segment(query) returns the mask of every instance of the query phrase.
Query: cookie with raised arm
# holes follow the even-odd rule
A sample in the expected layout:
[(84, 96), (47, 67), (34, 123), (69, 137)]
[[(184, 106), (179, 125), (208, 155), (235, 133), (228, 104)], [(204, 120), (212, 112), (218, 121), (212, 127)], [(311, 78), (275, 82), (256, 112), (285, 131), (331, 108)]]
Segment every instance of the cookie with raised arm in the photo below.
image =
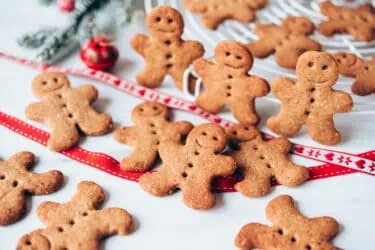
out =
[(207, 111), (213, 113), (217, 113), (224, 109), (224, 105), (229, 105), (231, 111), (236, 119), (242, 123), (249, 124), (255, 124), (260, 120), (255, 110), (255, 99), (267, 95), (269, 91), (269, 86), (267, 81), (260, 77), (248, 74), (248, 72), (252, 67), (253, 63), (253, 59), (252, 55), (244, 45), (234, 41), (222, 41), (217, 46), (215, 50), (215, 63), (204, 59), (198, 59), (194, 64), (194, 70), (203, 81), (205, 90), (196, 100), (197, 105)]
[(295, 164), (289, 159), (287, 155), (291, 147), (291, 143), (285, 138), (279, 138), (268, 141), (264, 141), (258, 129), (252, 126), (238, 124), (230, 126), (227, 131), (230, 144), (233, 149), (230, 154), (236, 162), (238, 167), (243, 175), (243, 180), (235, 184), (235, 189), (248, 197), (259, 197), (267, 195), (271, 190), (271, 184), (276, 181), (282, 185), (290, 187), (295, 187), (300, 185), (306, 181), (309, 177), (309, 172), (307, 168)]
[(184, 8), (194, 13), (199, 13), (203, 14), (202, 18), (202, 22), (204, 26), (208, 29), (215, 30), (221, 24), (226, 20), (232, 19), (240, 22), (247, 23), (255, 21), (256, 17), (256, 11), (263, 8), (268, 4), (268, 0), (241, 0), (237, 1), (217, 0), (207, 0), (203, 1), (199, 0), (184, 0), (183, 3)]
[(36, 195), (44, 195), (52, 193), (58, 190), (58, 188), (62, 185), (64, 177), (62, 173), (58, 171), (51, 171), (44, 173), (36, 173), (30, 172), (30, 168), (34, 161), (34, 154), (30, 152), (20, 152), (5, 161), (0, 161), (0, 225), (5, 226), (17, 222), (25, 212), (26, 206), (25, 194)]
[(340, 74), (341, 74), (348, 77), (355, 77), (360, 70), (364, 65), (365, 61), (354, 54), (345, 52), (340, 52), (332, 54), (338, 65)]
[(362, 5), (357, 8), (349, 8), (341, 6), (337, 6), (330, 1), (325, 1), (320, 4), (320, 9), (322, 14), (326, 16), (329, 20), (321, 22), (318, 26), (318, 31), (325, 36), (332, 36), (337, 33), (347, 33), (349, 34), (359, 41), (368, 42), (374, 40), (375, 18), (373, 7), (369, 4)]
[(256, 249), (271, 250), (340, 250), (329, 241), (339, 233), (339, 224), (334, 218), (325, 216), (321, 217), (310, 218), (306, 217), (295, 207), (293, 198), (287, 195), (280, 195), (269, 202), (266, 209), (266, 215), (273, 225), (269, 226), (257, 223), (251, 223), (244, 226), (237, 235), (235, 240), (235, 244), (239, 249), (244, 250)]
[(314, 32), (315, 28), (313, 23), (305, 17), (295, 17), (291, 16), (283, 20), (280, 25), (270, 24), (256, 24), (255, 32), (258, 36), (260, 40), (247, 44), (248, 48), (256, 58), (265, 58), (275, 53), (275, 57), (277, 64), (284, 68), (295, 69), (299, 57), (304, 53), (308, 51), (319, 51), (323, 48), (318, 42), (308, 37), (308, 36)]
[(51, 130), (51, 134), (47, 144), (49, 149), (60, 152), (71, 148), (77, 144), (80, 138), (79, 131), (89, 136), (102, 135), (108, 132), (112, 127), (112, 118), (107, 114), (102, 114), (95, 111), (92, 105), (98, 98), (98, 91), (93, 85), (83, 85), (77, 88), (71, 88), (70, 83), (66, 76), (61, 73), (49, 72), (45, 72), (38, 75), (32, 82), (32, 89), (35, 96), (42, 101), (28, 105), (25, 111), (27, 118), (39, 122), (46, 124)]
[(162, 83), (165, 76), (170, 75), (174, 81), (176, 87), (182, 90), (183, 84), (183, 76), (186, 69), (197, 59), (203, 56), (204, 52), (203, 45), (196, 41), (186, 41), (181, 38), (184, 28), (184, 23), (181, 14), (175, 9), (168, 6), (160, 6), (153, 9), (147, 18), (146, 22), (150, 33), (150, 37), (140, 34), (133, 36), (130, 42), (133, 49), (144, 58), (146, 64), (144, 70), (138, 73), (136, 78), (139, 84), (151, 88), (159, 87)]
[(156, 196), (165, 196), (177, 189), (181, 189), (183, 196), (183, 200), (186, 206), (196, 209), (208, 209), (213, 207), (216, 203), (216, 199), (211, 190), (211, 184), (214, 178), (220, 176), (229, 176), (235, 171), (236, 165), (232, 157), (219, 154), (225, 149), (227, 142), (227, 138), (224, 129), (217, 125), (213, 124), (203, 124), (192, 129), (187, 138), (186, 144), (184, 145), (173, 140), (165, 140), (160, 143), (159, 148), (159, 152), (163, 165), (159, 170), (153, 173), (147, 173), (141, 176), (140, 181), (141, 187), (147, 192)]
[(121, 169), (128, 171), (146, 171), (152, 167), (159, 154), (158, 151), (158, 146), (162, 140), (173, 140), (179, 143), (189, 132), (194, 127), (191, 123), (186, 121), (172, 122), (168, 120), (168, 115), (169, 111), (166, 106), (157, 102), (146, 102), (136, 106), (132, 112), (132, 118), (135, 125), (134, 127), (122, 127), (117, 129), (114, 134), (115, 139), (121, 143), (127, 144), (133, 147), (133, 152), (129, 156), (124, 158), (121, 162)]
[(83, 181), (78, 184), (78, 191), (68, 203), (44, 202), (38, 207), (37, 214), (39, 218), (47, 228), (36, 230), (23, 236), (19, 241), (17, 246), (17, 250), (56, 250), (54, 249), (94, 250), (99, 249), (99, 241), (104, 238), (114, 235), (126, 235), (130, 233), (132, 229), (132, 220), (131, 216), (126, 210), (119, 208), (115, 208), (99, 209), (105, 198), (104, 190), (98, 185), (93, 182)]
[(341, 138), (341, 134), (335, 129), (333, 117), (336, 113), (345, 113), (350, 112), (353, 106), (353, 101), (350, 95), (342, 91), (333, 90), (332, 87), (337, 81), (339, 74), (339, 69), (333, 57), (327, 53), (321, 52), (307, 52), (299, 58), (297, 65), (297, 83), (285, 78), (276, 78), (271, 85), (271, 91), (281, 102), (282, 107), (280, 113), (276, 116), (269, 118), (267, 125), (271, 130), (280, 135), (288, 137), (292, 137), (297, 135), (303, 125), (306, 125), (311, 138), (319, 143), (327, 145), (334, 145), (340, 142)]

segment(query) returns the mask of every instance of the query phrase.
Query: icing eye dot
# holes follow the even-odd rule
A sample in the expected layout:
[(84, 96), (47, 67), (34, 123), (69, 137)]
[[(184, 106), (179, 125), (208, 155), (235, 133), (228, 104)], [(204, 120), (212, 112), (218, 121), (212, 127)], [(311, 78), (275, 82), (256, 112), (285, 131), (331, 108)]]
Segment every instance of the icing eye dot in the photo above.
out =
[(161, 18), (160, 17), (156, 17), (155, 21), (156, 20), (158, 22), (162, 21), (161, 20)]
[(370, 67), (366, 66), (363, 68), (367, 71), (370, 69), (368, 68)]
[(218, 141), (218, 138), (215, 136), (212, 137), (213, 140)]
[(317, 89), (314, 88), (311, 88), (310, 91), (313, 92)]
[(27, 245), (31, 245), (31, 242), (30, 241), (26, 241), (25, 244)]
[(328, 68), (328, 66), (327, 65), (323, 65), (322, 68), (322, 70), (327, 70)]
[(4, 174), (3, 176), (2, 174), (0, 177), (0, 180), (4, 180), (5, 178)]
[(74, 225), (76, 223), (72, 220), (70, 220), (69, 223), (70, 225)]
[(53, 78), (53, 80), (56, 84), (58, 81), (58, 80), (55, 76), (55, 78)]
[(238, 60), (241, 60), (243, 58), (240, 56), (236, 56), (237, 61)]
[(197, 151), (196, 150), (194, 154), (197, 156), (201, 154)]
[(341, 63), (341, 59), (339, 59), (335, 60), (339, 63)]
[(305, 248), (307, 250), (312, 250), (312, 247), (310, 245), (306, 245)]
[(259, 159), (264, 160), (265, 159), (263, 155), (259, 156)]
[(58, 232), (63, 232), (64, 230), (62, 229), (64, 228), (58, 227)]
[(232, 54), (230, 52), (226, 52), (225, 54), (226, 56), (230, 56)]
[(343, 54), (342, 57), (345, 58), (348, 56), (345, 54)]
[(292, 243), (296, 242), (296, 238), (294, 237), (292, 237), (291, 240)]
[(46, 81), (42, 81), (42, 85), (44, 86), (48, 84), (47, 83)]
[(144, 112), (144, 109), (142, 108), (139, 109), (141, 110), (139, 111)]
[(172, 23), (174, 21), (172, 19), (168, 19), (168, 23)]
[(206, 132), (202, 132), (202, 135), (205, 136), (208, 134)]
[(233, 79), (233, 76), (229, 74), (227, 77), (229, 79)]
[(166, 40), (165, 43), (167, 45), (171, 45), (171, 41), (170, 40)]
[(238, 134), (237, 131), (233, 131), (232, 133), (233, 135), (237, 135)]
[(279, 235), (283, 235), (283, 230), (281, 229), (279, 229), (278, 232)]
[(270, 170), (271, 166), (270, 164), (266, 164), (267, 168), (269, 168)]
[(87, 212), (83, 212), (82, 214), (84, 217), (88, 216), (88, 213)]
[(249, 127), (244, 127), (244, 130), (248, 131), (249, 129)]
[(68, 116), (69, 118), (73, 118), (73, 114), (69, 113)]
[(308, 62), (308, 67), (312, 67), (314, 64), (313, 62)]
[(258, 150), (258, 147), (257, 146), (253, 146), (253, 150)]

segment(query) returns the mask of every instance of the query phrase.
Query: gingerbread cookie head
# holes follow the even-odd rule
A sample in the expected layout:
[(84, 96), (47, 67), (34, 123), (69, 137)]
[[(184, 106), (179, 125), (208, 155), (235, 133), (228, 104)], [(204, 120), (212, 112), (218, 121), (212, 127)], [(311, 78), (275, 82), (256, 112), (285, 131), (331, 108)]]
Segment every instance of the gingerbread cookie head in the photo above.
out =
[(257, 138), (261, 137), (261, 133), (259, 131), (255, 126), (251, 126), (240, 124), (236, 124), (231, 126), (227, 129), (228, 139), (231, 143), (237, 143), (249, 141), (253, 140)]
[(352, 86), (352, 92), (356, 94), (361, 96), (365, 96), (371, 94), (375, 92), (375, 60), (373, 59), (374, 60), (364, 62), (362, 66), (358, 71), (356, 75), (356, 80)]
[(313, 22), (307, 18), (305, 17), (298, 17), (292, 16), (282, 20), (280, 26), (281, 28), (286, 31), (290, 34), (297, 35), (305, 35), (305, 36), (309, 35), (313, 33), (315, 28)]
[(40, 74), (32, 80), (32, 88), (33, 94), (39, 98), (41, 98), (49, 94), (54, 93), (63, 89), (71, 87), (70, 86), (70, 82), (66, 76), (64, 74), (55, 72), (45, 72), (42, 74)]
[(215, 61), (219, 64), (232, 68), (239, 71), (243, 73), (247, 73), (251, 68), (253, 64), (253, 56), (246, 47), (234, 41), (224, 41), (219, 43), (215, 50)]
[(136, 124), (142, 121), (155, 118), (160, 117), (160, 119), (166, 120), (168, 117), (168, 108), (165, 106), (157, 102), (147, 102), (138, 105), (133, 109), (132, 114), (132, 118), (134, 122)]
[(269, 202), (266, 209), (266, 217), (273, 223), (272, 227), (257, 223), (251, 223), (246, 225), (241, 229), (236, 238), (235, 243), (238, 248), (243, 250), (254, 249), (282, 249), (295, 250), (299, 249), (308, 250), (337, 250), (339, 249), (329, 242), (339, 231), (339, 224), (334, 218), (325, 216), (313, 218), (308, 218), (302, 215), (295, 206), (293, 198), (287, 195), (280, 195)]
[(357, 57), (355, 54), (343, 52), (339, 52), (332, 55), (336, 61), (338, 65), (340, 73), (341, 74), (345, 76), (351, 77), (355, 77), (356, 75), (363, 66), (364, 62), (361, 58)]
[(220, 127), (216, 125), (212, 124), (205, 124), (194, 128), (189, 134), (187, 138), (187, 142), (186, 143), (190, 145), (194, 145), (194, 143), (197, 147), (206, 149), (210, 149), (214, 152), (218, 153), (224, 150), (225, 149), (227, 140), (225, 131)]
[(165, 34), (170, 35), (181, 36), (183, 32), (184, 24), (183, 19), (180, 13), (176, 10), (170, 7), (166, 6), (160, 6), (153, 9), (153, 10), (147, 18), (146, 23), (147, 21), (147, 26), (152, 34), (158, 35), (159, 34)]
[(296, 70), (297, 74), (297, 78), (302, 82), (307, 82), (313, 85), (322, 85), (333, 86), (337, 81), (339, 76), (339, 72), (338, 67), (334, 58), (328, 54), (324, 53), (317, 52), (311, 51), (313, 52), (306, 53), (301, 56), (298, 61)]
[(30, 172), (30, 167), (34, 162), (34, 154), (30, 152), (21, 152), (14, 155), (6, 161), (0, 161), (0, 225), (9, 225), (19, 220), (25, 210), (25, 194), (38, 195), (48, 194), (54, 192), (62, 185), (64, 177), (62, 173), (58, 171), (52, 171), (45, 173), (41, 173), (39, 174)]

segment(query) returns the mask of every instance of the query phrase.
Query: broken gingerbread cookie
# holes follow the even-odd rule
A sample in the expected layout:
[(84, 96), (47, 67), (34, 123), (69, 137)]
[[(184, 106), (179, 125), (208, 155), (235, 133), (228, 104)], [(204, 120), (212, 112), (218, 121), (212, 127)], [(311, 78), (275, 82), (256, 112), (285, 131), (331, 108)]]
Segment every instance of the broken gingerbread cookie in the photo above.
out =
[(308, 51), (321, 51), (322, 47), (319, 42), (307, 37), (314, 32), (314, 25), (310, 20), (305, 17), (296, 17), (292, 16), (284, 19), (279, 26), (274, 24), (256, 24), (255, 32), (258, 36), (260, 40), (247, 44), (248, 48), (256, 58), (265, 58), (275, 53), (275, 59), (277, 64), (282, 67), (290, 69), (295, 69), (299, 57), (304, 53)]
[(281, 102), (281, 111), (277, 116), (269, 118), (266, 126), (276, 133), (283, 136), (290, 137), (296, 136), (303, 125), (306, 125), (309, 133), (312, 139), (319, 143), (327, 145), (334, 145), (340, 142), (341, 138), (341, 134), (335, 129), (333, 117), (336, 113), (345, 113), (350, 112), (353, 106), (353, 101), (350, 95), (342, 91), (333, 90), (332, 87), (337, 81), (339, 74), (339, 70), (334, 58), (327, 53), (321, 52), (305, 52), (299, 59), (297, 65), (297, 83), (287, 78), (278, 77), (271, 83), (271, 91)]
[(258, 249), (269, 250), (330, 250), (340, 250), (329, 241), (339, 233), (339, 224), (334, 218), (325, 216), (323, 217), (307, 218), (295, 207), (293, 198), (287, 195), (280, 195), (269, 202), (266, 209), (266, 215), (273, 225), (269, 226), (257, 223), (251, 223), (244, 226), (237, 235), (235, 241), (235, 245), (242, 250)]
[(26, 118), (46, 124), (51, 130), (51, 134), (47, 144), (49, 149), (59, 152), (69, 149), (76, 145), (80, 139), (79, 131), (90, 136), (102, 135), (108, 132), (112, 127), (112, 118), (107, 114), (102, 114), (98, 113), (93, 109), (92, 104), (98, 99), (98, 91), (93, 85), (83, 85), (78, 88), (71, 88), (69, 80), (64, 74), (55, 72), (45, 72), (38, 75), (32, 82), (32, 90), (35, 96), (42, 101), (31, 104), (25, 109)]
[(235, 171), (236, 165), (232, 157), (219, 154), (226, 148), (227, 142), (226, 132), (219, 125), (211, 124), (204, 124), (195, 127), (187, 136), (186, 144), (184, 145), (173, 140), (165, 140), (161, 142), (158, 148), (163, 165), (157, 172), (142, 175), (139, 182), (142, 188), (147, 192), (156, 196), (164, 196), (169, 194), (176, 189), (181, 189), (183, 196), (183, 200), (186, 206), (196, 209), (208, 209), (213, 207), (216, 203), (216, 199), (211, 190), (211, 184), (214, 178), (220, 176), (229, 176)]
[(194, 126), (189, 122), (184, 121), (176, 122), (170, 122), (168, 119), (169, 110), (166, 106), (157, 102), (146, 102), (136, 106), (132, 112), (132, 119), (136, 126), (134, 127), (122, 127), (117, 129), (114, 134), (115, 139), (121, 143), (127, 144), (133, 147), (133, 152), (121, 161), (121, 169), (128, 171), (145, 171), (151, 168), (158, 156), (158, 146), (162, 140), (172, 140), (179, 144), (184, 137), (185, 137)]
[(243, 176), (243, 180), (235, 184), (235, 189), (248, 197), (259, 197), (267, 195), (271, 189), (271, 185), (276, 181), (282, 185), (290, 187), (295, 187), (300, 185), (306, 181), (309, 177), (309, 170), (305, 167), (294, 164), (288, 159), (287, 155), (291, 147), (291, 143), (285, 138), (278, 138), (268, 141), (264, 141), (261, 134), (258, 129), (252, 126), (237, 124), (228, 128), (227, 132), (231, 148), (233, 149), (229, 154), (236, 162), (238, 168)]
[(126, 210), (118, 208), (99, 209), (105, 199), (105, 194), (103, 189), (98, 185), (92, 182), (85, 181), (78, 183), (78, 191), (69, 202), (61, 204), (54, 202), (44, 202), (38, 207), (37, 214), (39, 218), (47, 228), (36, 230), (22, 237), (19, 241), (16, 250), (47, 250), (60, 249), (89, 250), (98, 249), (99, 241), (104, 238), (114, 235), (126, 235), (130, 233), (132, 229), (132, 217)]
[(226, 20), (230, 19), (245, 23), (253, 22), (256, 18), (256, 11), (263, 8), (268, 4), (268, 0), (244, 0), (238, 1), (216, 0), (208, 0), (204, 1), (198, 0), (184, 0), (183, 3), (184, 8), (194, 13), (202, 13), (202, 23), (207, 29), (216, 30), (220, 24), (221, 24)]
[(30, 168), (34, 162), (34, 154), (30, 152), (20, 152), (5, 161), (0, 161), (0, 225), (5, 226), (17, 222), (21, 217), (25, 211), (26, 205), (25, 195), (44, 195), (52, 193), (58, 190), (63, 183), (64, 177), (62, 173), (58, 171), (50, 171), (46, 173), (34, 173), (30, 172)]
[(368, 42), (374, 40), (375, 20), (375, 16), (373, 8), (371, 4), (365, 4), (361, 5), (357, 8), (349, 8), (341, 6), (337, 6), (330, 1), (325, 1), (320, 4), (320, 9), (322, 14), (326, 16), (329, 20), (321, 22), (318, 26), (318, 31), (325, 36), (332, 36), (337, 33), (347, 33), (349, 34), (359, 41)]
[(260, 120), (255, 110), (255, 98), (262, 97), (267, 95), (269, 91), (269, 86), (267, 81), (260, 77), (253, 75), (249, 75), (248, 72), (252, 67), (253, 63), (253, 58), (251, 54), (244, 45), (234, 41), (222, 41), (217, 46), (215, 50), (215, 63), (204, 59), (198, 59), (194, 64), (194, 69), (198, 76), (203, 79), (204, 88), (204, 92), (197, 98), (196, 102), (198, 106), (207, 111), (213, 113), (217, 113), (224, 109), (225, 105), (228, 104), (234, 116), (239, 122), (247, 124), (255, 124)]
[(186, 69), (197, 59), (203, 56), (204, 52), (203, 45), (196, 41), (185, 41), (181, 38), (184, 28), (184, 23), (181, 14), (175, 9), (168, 6), (160, 6), (153, 9), (146, 19), (147, 25), (150, 32), (150, 37), (140, 34), (133, 36), (130, 42), (132, 48), (144, 58), (146, 64), (144, 70), (138, 73), (136, 77), (139, 84), (151, 88), (159, 87), (162, 83), (165, 76), (170, 75), (174, 81), (176, 87), (182, 90), (183, 86), (183, 76)]

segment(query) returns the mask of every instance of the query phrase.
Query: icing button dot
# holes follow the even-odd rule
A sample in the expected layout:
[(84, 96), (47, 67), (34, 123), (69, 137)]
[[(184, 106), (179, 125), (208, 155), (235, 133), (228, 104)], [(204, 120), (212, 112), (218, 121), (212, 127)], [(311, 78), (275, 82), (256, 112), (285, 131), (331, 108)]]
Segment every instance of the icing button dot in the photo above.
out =
[(292, 237), (291, 240), (292, 243), (296, 242), (296, 238), (294, 237)]
[(16, 181), (13, 181), (12, 185), (13, 187), (17, 187), (18, 185), (18, 181), (14, 180)]
[(186, 178), (188, 176), (187, 173), (183, 172), (182, 175), (183, 178)]

